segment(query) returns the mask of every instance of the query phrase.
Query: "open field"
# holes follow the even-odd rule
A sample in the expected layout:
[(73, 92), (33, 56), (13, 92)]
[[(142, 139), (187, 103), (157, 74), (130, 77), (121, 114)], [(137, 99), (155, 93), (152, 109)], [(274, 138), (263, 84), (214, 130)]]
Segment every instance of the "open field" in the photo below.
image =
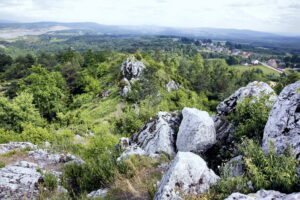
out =
[(235, 65), (236, 66), (231, 66), (234, 68), (240, 71), (241, 72), (245, 72), (243, 71), (254, 69), (258, 69), (262, 70), (264, 74), (270, 74), (279, 75), (280, 73), (276, 71), (266, 67), (262, 65), (253, 66), (249, 66)]

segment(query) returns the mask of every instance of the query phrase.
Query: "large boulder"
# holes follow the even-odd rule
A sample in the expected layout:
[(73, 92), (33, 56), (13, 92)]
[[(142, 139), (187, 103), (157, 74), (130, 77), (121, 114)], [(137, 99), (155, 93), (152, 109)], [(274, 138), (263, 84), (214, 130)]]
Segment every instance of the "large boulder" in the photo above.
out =
[(270, 95), (269, 97), (270, 103), (274, 102), (277, 98), (277, 97), (273, 89), (267, 84), (263, 82), (259, 82), (255, 81), (250, 83), (245, 87), (243, 87), (239, 89), (229, 97), (222, 102), (217, 106), (217, 114), (214, 118), (215, 126), (216, 126), (217, 138), (219, 140), (223, 139), (224, 137), (225, 136), (233, 132), (233, 128), (232, 124), (228, 121), (227, 116), (231, 114), (235, 109), (238, 102), (248, 97), (253, 97), (253, 102), (254, 102), (262, 96), (266, 95)]
[(43, 177), (38, 171), (38, 165), (34, 163), (23, 161), (17, 163), (9, 165), (3, 168), (0, 168), (0, 199), (12, 199), (16, 200), (21, 199), (36, 199), (38, 192), (38, 186), (39, 180)]
[(227, 198), (224, 200), (296, 200), (300, 199), (300, 193), (298, 193), (286, 194), (271, 190), (261, 190), (253, 194), (246, 195), (244, 194), (238, 193), (234, 193), (232, 194)]
[(183, 118), (179, 128), (176, 144), (178, 151), (189, 151), (197, 153), (201, 153), (204, 152), (213, 145), (216, 141), (216, 133), (214, 123), (212, 119), (207, 112), (199, 110), (195, 108), (184, 108), (182, 112)]
[(275, 153), (281, 153), (285, 150), (287, 146), (291, 146), (296, 155), (299, 160), (300, 158), (300, 81), (297, 81), (296, 83), (286, 86), (280, 94), (277, 100), (272, 109), (266, 125), (264, 130), (263, 141), (263, 148), (267, 153), (269, 150), (270, 142), (274, 143)]
[(155, 195), (154, 200), (176, 200), (183, 199), (182, 195), (191, 194), (199, 194), (204, 192), (208, 190), (210, 186), (216, 183), (219, 178), (212, 170), (208, 168), (205, 161), (199, 156), (193, 153), (189, 152), (178, 152), (176, 156), (170, 165), (167, 171), (164, 175), (162, 179), (158, 190)]
[(131, 142), (136, 144), (149, 154), (165, 153), (172, 156), (176, 154), (176, 147), (175, 143), (177, 131), (181, 120), (178, 114), (174, 113), (160, 112), (156, 116), (152, 118), (150, 122), (149, 122), (143, 127), (141, 131), (138, 132), (131, 137)]

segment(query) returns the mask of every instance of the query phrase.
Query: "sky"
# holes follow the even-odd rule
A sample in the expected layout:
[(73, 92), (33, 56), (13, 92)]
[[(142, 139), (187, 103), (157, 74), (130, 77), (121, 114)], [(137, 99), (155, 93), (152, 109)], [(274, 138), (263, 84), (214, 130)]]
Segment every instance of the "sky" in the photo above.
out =
[(300, 0), (0, 0), (0, 21), (36, 22), (41, 21), (74, 22), (94, 22), (109, 25), (150, 25), (174, 27), (200, 27), (223, 28), (246, 29), (268, 32), (292, 34), (300, 35)]

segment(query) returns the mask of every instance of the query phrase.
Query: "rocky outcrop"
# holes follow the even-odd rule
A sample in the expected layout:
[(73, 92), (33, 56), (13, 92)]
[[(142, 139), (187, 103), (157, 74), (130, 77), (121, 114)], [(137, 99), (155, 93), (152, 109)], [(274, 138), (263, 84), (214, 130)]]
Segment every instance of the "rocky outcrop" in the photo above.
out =
[(73, 155), (66, 153), (53, 153), (49, 150), (45, 149), (36, 149), (36, 146), (30, 143), (9, 143), (1, 145), (2, 148), (2, 152), (9, 152), (15, 150), (20, 150), (28, 148), (34, 149), (27, 153), (21, 152), (20, 157), (15, 153), (13, 161), (8, 161), (11, 163), (0, 169), (0, 199), (36, 199), (39, 192), (38, 187), (39, 183), (43, 183), (43, 175), (39, 172), (48, 172), (55, 175), (59, 181), (60, 177), (62, 171), (60, 171), (64, 165), (72, 162), (83, 163), (83, 161)]
[(149, 154), (165, 153), (172, 156), (176, 154), (176, 150), (175, 143), (177, 131), (181, 120), (178, 114), (174, 113), (160, 112), (155, 117), (142, 128), (142, 130), (133, 135), (131, 139), (131, 143), (135, 143), (136, 144)]
[(168, 92), (174, 91), (175, 90), (179, 90), (181, 88), (180, 84), (177, 83), (173, 80), (172, 80), (168, 82), (165, 86)]
[(63, 164), (75, 162), (80, 164), (84, 163), (84, 161), (71, 154), (65, 153), (67, 154), (62, 153), (58, 154), (54, 153), (52, 153), (47, 149), (35, 149), (37, 150), (29, 151), (28, 154), (29, 158), (33, 159), (39, 166), (40, 167), (44, 168), (44, 167), (52, 165), (56, 166), (58, 164)]
[(38, 165), (34, 163), (23, 161), (17, 163), (9, 165), (3, 168), (0, 168), (0, 199), (12, 199), (16, 200), (21, 199), (35, 199), (38, 193), (38, 185), (39, 181), (43, 176), (37, 171)]
[(223, 176), (226, 177), (232, 177), (243, 176), (244, 172), (245, 172), (245, 168), (243, 160), (243, 158), (240, 154), (240, 156), (235, 157), (231, 159), (231, 160), (226, 163), (225, 164), (222, 171), (223, 171)]
[(266, 125), (264, 130), (263, 141), (263, 149), (268, 152), (269, 148), (270, 142), (274, 143), (275, 153), (281, 153), (285, 150), (287, 146), (291, 146), (296, 155), (299, 160), (300, 158), (300, 81), (296, 82), (296, 83), (286, 86), (280, 94), (277, 100), (272, 109)]
[(29, 149), (33, 149), (37, 148), (37, 146), (31, 143), (27, 142), (9, 142), (11, 143), (1, 144), (0, 145), (0, 155), (3, 154), (4, 154), (10, 151), (21, 150)]
[(195, 108), (184, 108), (182, 112), (183, 118), (179, 128), (176, 144), (178, 151), (189, 151), (197, 153), (205, 152), (209, 148), (216, 142), (216, 135), (214, 123), (212, 119), (207, 112), (199, 110)]
[(238, 193), (234, 193), (232, 194), (227, 198), (224, 200), (296, 200), (300, 199), (300, 193), (298, 193), (286, 194), (271, 190), (261, 190), (253, 194), (246, 195), (244, 194)]
[(154, 200), (174, 200), (183, 199), (181, 195), (190, 194), (199, 194), (204, 192), (208, 190), (212, 184), (216, 183), (219, 177), (210, 169), (207, 166), (205, 161), (199, 156), (193, 153), (189, 152), (178, 152), (175, 158), (171, 163), (167, 171), (164, 175), (162, 179), (158, 190), (155, 195)]
[(124, 85), (122, 89), (122, 96), (126, 96), (131, 89), (131, 84), (137, 79), (141, 76), (142, 72), (145, 68), (145, 66), (143, 62), (139, 61), (133, 56), (132, 56), (128, 58), (123, 62), (121, 66), (121, 70), (122, 72)]
[(224, 138), (224, 136), (229, 134), (233, 132), (233, 128), (231, 123), (227, 120), (227, 116), (231, 114), (235, 109), (236, 106), (238, 102), (248, 97), (253, 97), (253, 102), (254, 102), (262, 96), (266, 95), (270, 95), (269, 98), (271, 105), (277, 98), (277, 97), (273, 89), (267, 84), (263, 82), (259, 82), (255, 81), (250, 83), (245, 87), (243, 87), (239, 89), (229, 97), (222, 102), (217, 106), (217, 114), (214, 118), (215, 125), (217, 134), (217, 139), (220, 140)]

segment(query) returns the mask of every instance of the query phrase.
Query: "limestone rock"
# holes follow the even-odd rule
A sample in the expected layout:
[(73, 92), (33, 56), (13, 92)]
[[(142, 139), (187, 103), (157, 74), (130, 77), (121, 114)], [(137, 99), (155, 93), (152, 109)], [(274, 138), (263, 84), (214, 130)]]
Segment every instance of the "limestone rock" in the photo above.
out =
[(11, 143), (1, 144), (0, 145), (0, 155), (6, 153), (10, 151), (19, 150), (23, 150), (27, 148), (32, 149), (38, 148), (37, 147), (37, 146), (31, 143), (27, 142), (9, 142)]
[(146, 68), (143, 62), (139, 61), (133, 56), (132, 56), (128, 58), (123, 62), (121, 66), (121, 70), (122, 72), (124, 85), (122, 87), (122, 91), (121, 95), (124, 96), (126, 96), (131, 90), (131, 84), (141, 76), (143, 70)]
[(87, 195), (87, 198), (96, 198), (100, 197), (103, 198), (107, 195), (108, 191), (108, 190), (106, 187), (105, 189), (101, 189), (94, 191), (93, 191)]
[(172, 80), (168, 82), (165, 86), (168, 92), (174, 91), (175, 90), (179, 90), (181, 86), (173, 80)]
[(214, 118), (215, 125), (217, 134), (217, 140), (221, 140), (224, 136), (229, 134), (233, 132), (233, 127), (231, 123), (227, 120), (227, 116), (231, 114), (235, 109), (236, 106), (238, 102), (248, 97), (254, 97), (253, 102), (254, 102), (262, 96), (266, 95), (270, 95), (269, 100), (271, 104), (276, 101), (277, 97), (277, 96), (272, 88), (267, 84), (263, 82), (259, 82), (255, 81), (250, 83), (245, 87), (243, 87), (239, 89), (229, 97), (222, 102), (217, 106), (217, 114)]
[(143, 62), (139, 61), (133, 56), (132, 56), (128, 58), (127, 58), (125, 62), (122, 63), (121, 68), (122, 73), (123, 77), (128, 78), (126, 79), (131, 80), (132, 78), (136, 78), (140, 77), (142, 72), (145, 68), (145, 66)]
[(145, 125), (142, 130), (132, 136), (131, 143), (135, 143), (145, 151), (149, 154), (164, 153), (171, 155), (175, 155), (176, 153), (175, 141), (178, 127), (180, 123), (180, 119), (179, 115), (175, 113), (159, 112), (156, 116), (152, 118), (152, 120)]
[(21, 199), (36, 199), (38, 192), (38, 183), (41, 177), (41, 173), (37, 172), (38, 166), (37, 164), (29, 162), (22, 161), (11, 165), (7, 165), (5, 168), (0, 168), (0, 199), (12, 199), (16, 200)]
[(208, 190), (212, 184), (215, 184), (219, 178), (212, 170), (208, 168), (205, 161), (199, 156), (193, 153), (189, 152), (178, 152), (175, 158), (171, 163), (167, 171), (164, 175), (162, 179), (158, 190), (155, 195), (154, 200), (176, 200), (183, 199), (181, 195), (184, 194), (199, 194), (204, 192)]
[(84, 161), (71, 154), (62, 154), (64, 153), (58, 154), (54, 154), (49, 151), (50, 150), (44, 149), (38, 149), (28, 152), (28, 156), (33, 159), (34, 159), (37, 164), (41, 167), (52, 165), (63, 164), (74, 162), (81, 163), (85, 162)]
[(232, 177), (243, 176), (244, 172), (244, 167), (243, 158), (241, 155), (233, 158), (224, 165), (223, 172), (225, 177)]
[(282, 153), (286, 147), (290, 145), (295, 153), (298, 159), (300, 159), (300, 81), (297, 81), (296, 83), (286, 86), (280, 94), (277, 100), (272, 109), (266, 125), (264, 130), (263, 143), (263, 149), (268, 152), (269, 148), (270, 142), (274, 142), (275, 153)]
[(142, 156), (146, 156), (148, 155), (145, 151), (135, 144), (134, 145), (128, 146), (125, 150), (117, 160), (120, 160), (125, 159), (131, 156), (135, 155)]
[(246, 195), (244, 194), (238, 193), (234, 193), (232, 194), (227, 198), (224, 200), (296, 200), (300, 199), (300, 193), (298, 193), (286, 194), (271, 190), (261, 190), (253, 194)]
[(189, 151), (197, 153), (205, 152), (209, 148), (216, 142), (216, 133), (214, 123), (212, 119), (207, 112), (199, 110), (195, 108), (184, 108), (182, 112), (183, 118), (179, 128), (179, 132), (178, 132), (176, 144), (178, 151)]

